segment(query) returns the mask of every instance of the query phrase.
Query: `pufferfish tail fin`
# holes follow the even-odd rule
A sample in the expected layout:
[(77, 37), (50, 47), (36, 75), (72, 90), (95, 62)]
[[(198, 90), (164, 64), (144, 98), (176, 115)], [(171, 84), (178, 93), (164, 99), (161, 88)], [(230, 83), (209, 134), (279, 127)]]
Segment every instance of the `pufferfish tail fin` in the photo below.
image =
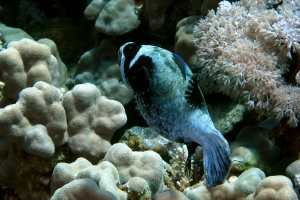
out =
[(221, 133), (221, 132), (216, 129), (212, 129), (213, 133), (208, 134), (206, 135), (204, 143), (202, 144), (204, 157), (204, 168), (206, 180), (208, 185), (211, 189), (215, 187), (217, 185), (222, 183), (226, 178), (229, 172), (231, 165), (231, 154), (229, 146), (226, 140)]

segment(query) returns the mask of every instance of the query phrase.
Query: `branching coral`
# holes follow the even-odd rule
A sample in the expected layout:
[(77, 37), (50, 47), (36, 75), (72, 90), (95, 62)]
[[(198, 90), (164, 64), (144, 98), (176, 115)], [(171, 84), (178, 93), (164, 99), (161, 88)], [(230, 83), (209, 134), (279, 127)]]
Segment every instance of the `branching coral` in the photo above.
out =
[(188, 152), (186, 144), (181, 147), (178, 147), (169, 153), (172, 157), (171, 164), (168, 171), (168, 167), (167, 170), (171, 175), (172, 178), (175, 179), (177, 187), (182, 191), (188, 186), (190, 186), (190, 181), (192, 181), (192, 179), (191, 178), (186, 176), (185, 172), (186, 162), (188, 158)]
[(134, 127), (127, 130), (123, 136), (120, 141), (128, 145), (131, 149), (141, 151), (151, 150), (157, 152), (164, 160), (164, 166), (165, 170), (164, 177), (164, 183), (168, 188), (177, 189), (182, 191), (186, 188), (199, 181), (203, 174), (200, 170), (202, 169), (203, 163), (203, 152), (200, 146), (197, 147), (195, 152), (190, 158), (191, 164), (187, 166), (188, 153), (187, 146), (183, 144), (170, 141), (166, 139), (150, 128)]
[(288, 124), (292, 127), (297, 126), (300, 115), (300, 104), (299, 100), (300, 89), (296, 87), (287, 85), (283, 78), (283, 74), (289, 70), (288, 60), (291, 56), (290, 52), (299, 53), (300, 31), (299, 13), (300, 9), (299, 4), (295, 1), (290, 0), (286, 1), (276, 9), (267, 9), (269, 5), (263, 1), (244, 0), (232, 4), (226, 1), (221, 2), (216, 13), (210, 11), (205, 19), (200, 20), (200, 23), (194, 28), (194, 41), (197, 47), (197, 52), (200, 64), (204, 67), (199, 76), (201, 85), (204, 90), (208, 92), (221, 92), (248, 104), (250, 108), (254, 108), (263, 113), (265, 112), (276, 115), (278, 120), (284, 118), (288, 118)]

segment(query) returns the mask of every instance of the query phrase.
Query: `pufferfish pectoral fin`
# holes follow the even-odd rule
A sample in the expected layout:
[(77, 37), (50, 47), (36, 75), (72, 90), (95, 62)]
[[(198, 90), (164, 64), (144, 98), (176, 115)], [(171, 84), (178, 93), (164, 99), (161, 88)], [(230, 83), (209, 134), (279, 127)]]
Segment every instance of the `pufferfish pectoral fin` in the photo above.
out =
[(187, 102), (190, 106), (190, 107), (194, 108), (198, 108), (202, 110), (207, 110), (207, 106), (203, 95), (202, 92), (198, 83), (197, 76), (195, 75), (193, 75), (189, 82), (187, 87), (186, 90), (185, 94), (185, 98)]
[(203, 149), (204, 161), (204, 165), (205, 177), (208, 185), (211, 189), (215, 187), (216, 185), (220, 184), (224, 181), (228, 174), (231, 166), (231, 154), (229, 146), (226, 140), (221, 133), (221, 132), (216, 129), (214, 129), (208, 134), (207, 134), (204, 140), (202, 145)]
[(175, 53), (172, 53), (174, 62), (177, 64), (180, 69), (183, 76), (184, 80), (186, 80), (186, 65), (184, 61), (180, 56)]
[(144, 66), (141, 67), (133, 72), (133, 75), (130, 81), (131, 85), (134, 90), (134, 93), (137, 95), (141, 95), (145, 93), (150, 88), (151, 82), (148, 69)]
[(151, 85), (150, 69), (154, 67), (153, 66), (152, 58), (147, 56), (140, 56), (132, 65), (128, 70), (127, 73), (128, 81), (133, 90), (135, 95), (141, 95), (148, 91)]

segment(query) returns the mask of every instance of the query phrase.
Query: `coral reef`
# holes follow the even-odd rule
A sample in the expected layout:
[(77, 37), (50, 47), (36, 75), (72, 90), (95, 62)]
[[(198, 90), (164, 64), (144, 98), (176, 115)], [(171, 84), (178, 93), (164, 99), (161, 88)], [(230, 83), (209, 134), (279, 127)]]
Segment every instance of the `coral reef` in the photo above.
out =
[(199, 58), (199, 64), (204, 66), (199, 76), (200, 79), (207, 79), (201, 82), (202, 88), (207, 92), (221, 92), (226, 94), (235, 99), (241, 100), (261, 113), (267, 113), (276, 115), (278, 120), (284, 118), (288, 119), (287, 123), (292, 127), (296, 127), (298, 123), (299, 113), (299, 88), (294, 86), (290, 86), (284, 80), (283, 75), (289, 70), (289, 65), (288, 60), (291, 59), (292, 54), (299, 54), (299, 48), (300, 34), (299, 29), (300, 25), (298, 20), (299, 14), (299, 2), (291, 0), (286, 1), (275, 8), (268, 9), (270, 6), (267, 1), (247, 1), (243, 0), (232, 4), (227, 1), (221, 2), (216, 13), (214, 11), (210, 11), (205, 19), (200, 20), (199, 24), (194, 28), (194, 40)]
[(65, 108), (68, 122), (68, 128), (67, 132), (69, 136), (68, 145), (70, 149), (73, 153), (86, 158), (94, 163), (104, 156), (110, 146), (110, 140), (115, 131), (120, 128), (126, 123), (127, 119), (123, 105), (116, 101), (107, 99), (106, 97), (102, 96), (100, 92), (95, 85), (87, 83), (77, 85), (70, 91), (65, 94), (62, 104)]
[[(0, 199), (99, 199), (164, 200), (205, 199), (214, 200), (231, 199), (248, 200), (287, 199), (292, 200), (300, 198), (299, 132), (298, 121), (300, 116), (299, 107), (300, 41), (299, 0), (260, 0), (222, 1), (217, 9), (218, 0), (163, 1), (155, 0), (75, 0), (71, 2), (59, 0), (13, 0), (0, 2), (0, 96)], [(212, 190), (207, 187), (203, 167), (203, 148), (199, 146), (188, 154), (193, 144), (178, 143), (167, 140), (149, 128), (142, 128), (145, 124), (135, 110), (132, 95), (119, 81), (121, 77), (117, 60), (119, 46), (130, 41), (140, 44), (154, 44), (179, 54), (198, 76), (214, 125), (220, 129), (230, 143), (233, 164), (227, 179)], [(115, 135), (124, 135), (112, 141), (121, 143), (113, 144), (110, 139)], [(254, 126), (270, 115), (276, 116)], [(254, 109), (246, 112), (246, 106)]]
[(186, 196), (191, 200), (201, 199), (205, 200), (214, 199), (221, 199), (219, 200), (231, 199), (235, 200), (236, 199), (246, 199), (247, 196), (255, 192), (255, 190), (258, 184), (265, 178), (265, 174), (260, 170), (257, 168), (252, 168), (242, 173), (235, 181), (230, 183), (226, 181), (221, 185), (217, 186), (214, 190), (209, 190), (209, 188), (205, 185), (201, 185), (198, 187), (189, 191), (187, 191)]
[[(132, 149), (136, 151), (144, 151), (151, 150), (156, 152), (163, 158), (165, 171), (164, 175), (164, 179), (165, 185), (169, 188), (176, 189), (182, 191), (187, 187), (197, 182), (202, 178), (201, 176), (203, 169), (202, 170), (203, 162), (203, 151), (201, 147), (197, 147), (194, 154), (190, 156), (191, 166), (186, 166), (188, 158), (188, 153), (186, 145), (170, 141), (161, 136), (150, 128), (134, 127), (133, 128), (126, 130), (123, 137), (119, 140), (129, 146)], [(187, 169), (189, 172), (185, 173)]]
[[(93, 162), (102, 158), (110, 146), (110, 140), (115, 130), (124, 125), (127, 120), (123, 106), (118, 102), (101, 97), (100, 91), (92, 84), (79, 84), (64, 96), (57, 87), (46, 82), (59, 86), (59, 75), (57, 62), (50, 50), (59, 57), (55, 45), (52, 41), (45, 39), (40, 43), (47, 43), (49, 47), (29, 39), (22, 39), (18, 41), (10, 42), (7, 47), (0, 52), (1, 61), (0, 66), (2, 70), (1, 74), (5, 85), (2, 92), (5, 97), (5, 91), (12, 91), (7, 95), (13, 95), (19, 99), (8, 98), (13, 103), (0, 110), (1, 138), (0, 184), (6, 188), (14, 188), (21, 199), (48, 199), (47, 187), (50, 179), (49, 173), (53, 170), (54, 165), (59, 161), (76, 158), (77, 155), (70, 154), (69, 152), (81, 153)], [(85, 141), (87, 133), (94, 139)], [(91, 130), (86, 132), (82, 139), (82, 131)], [(68, 142), (68, 148), (61, 147)], [(15, 91), (9, 87), (16, 87)], [(65, 67), (61, 61), (60, 66)], [(34, 163), (27, 164), (30, 160)], [(91, 145), (90, 141), (96, 145)]]

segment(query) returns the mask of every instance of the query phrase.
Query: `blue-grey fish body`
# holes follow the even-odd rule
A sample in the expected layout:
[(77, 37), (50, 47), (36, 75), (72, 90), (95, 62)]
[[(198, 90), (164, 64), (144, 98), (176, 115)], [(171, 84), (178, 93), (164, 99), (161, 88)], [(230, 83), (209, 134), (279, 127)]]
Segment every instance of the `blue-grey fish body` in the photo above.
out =
[(221, 133), (215, 128), (208, 112), (206, 104), (200, 89), (190, 69), (182, 60), (178, 60), (178, 56), (169, 51), (156, 46), (146, 45), (140, 45), (130, 42), (121, 46), (119, 52), (119, 59), (120, 69), (124, 83), (133, 93), (139, 110), (141, 114), (150, 127), (166, 138), (173, 141), (195, 142), (199, 144), (203, 147), (205, 176), (208, 184), (211, 188), (218, 184), (222, 183), (229, 171), (231, 162), (230, 157), (230, 150), (227, 142)]

